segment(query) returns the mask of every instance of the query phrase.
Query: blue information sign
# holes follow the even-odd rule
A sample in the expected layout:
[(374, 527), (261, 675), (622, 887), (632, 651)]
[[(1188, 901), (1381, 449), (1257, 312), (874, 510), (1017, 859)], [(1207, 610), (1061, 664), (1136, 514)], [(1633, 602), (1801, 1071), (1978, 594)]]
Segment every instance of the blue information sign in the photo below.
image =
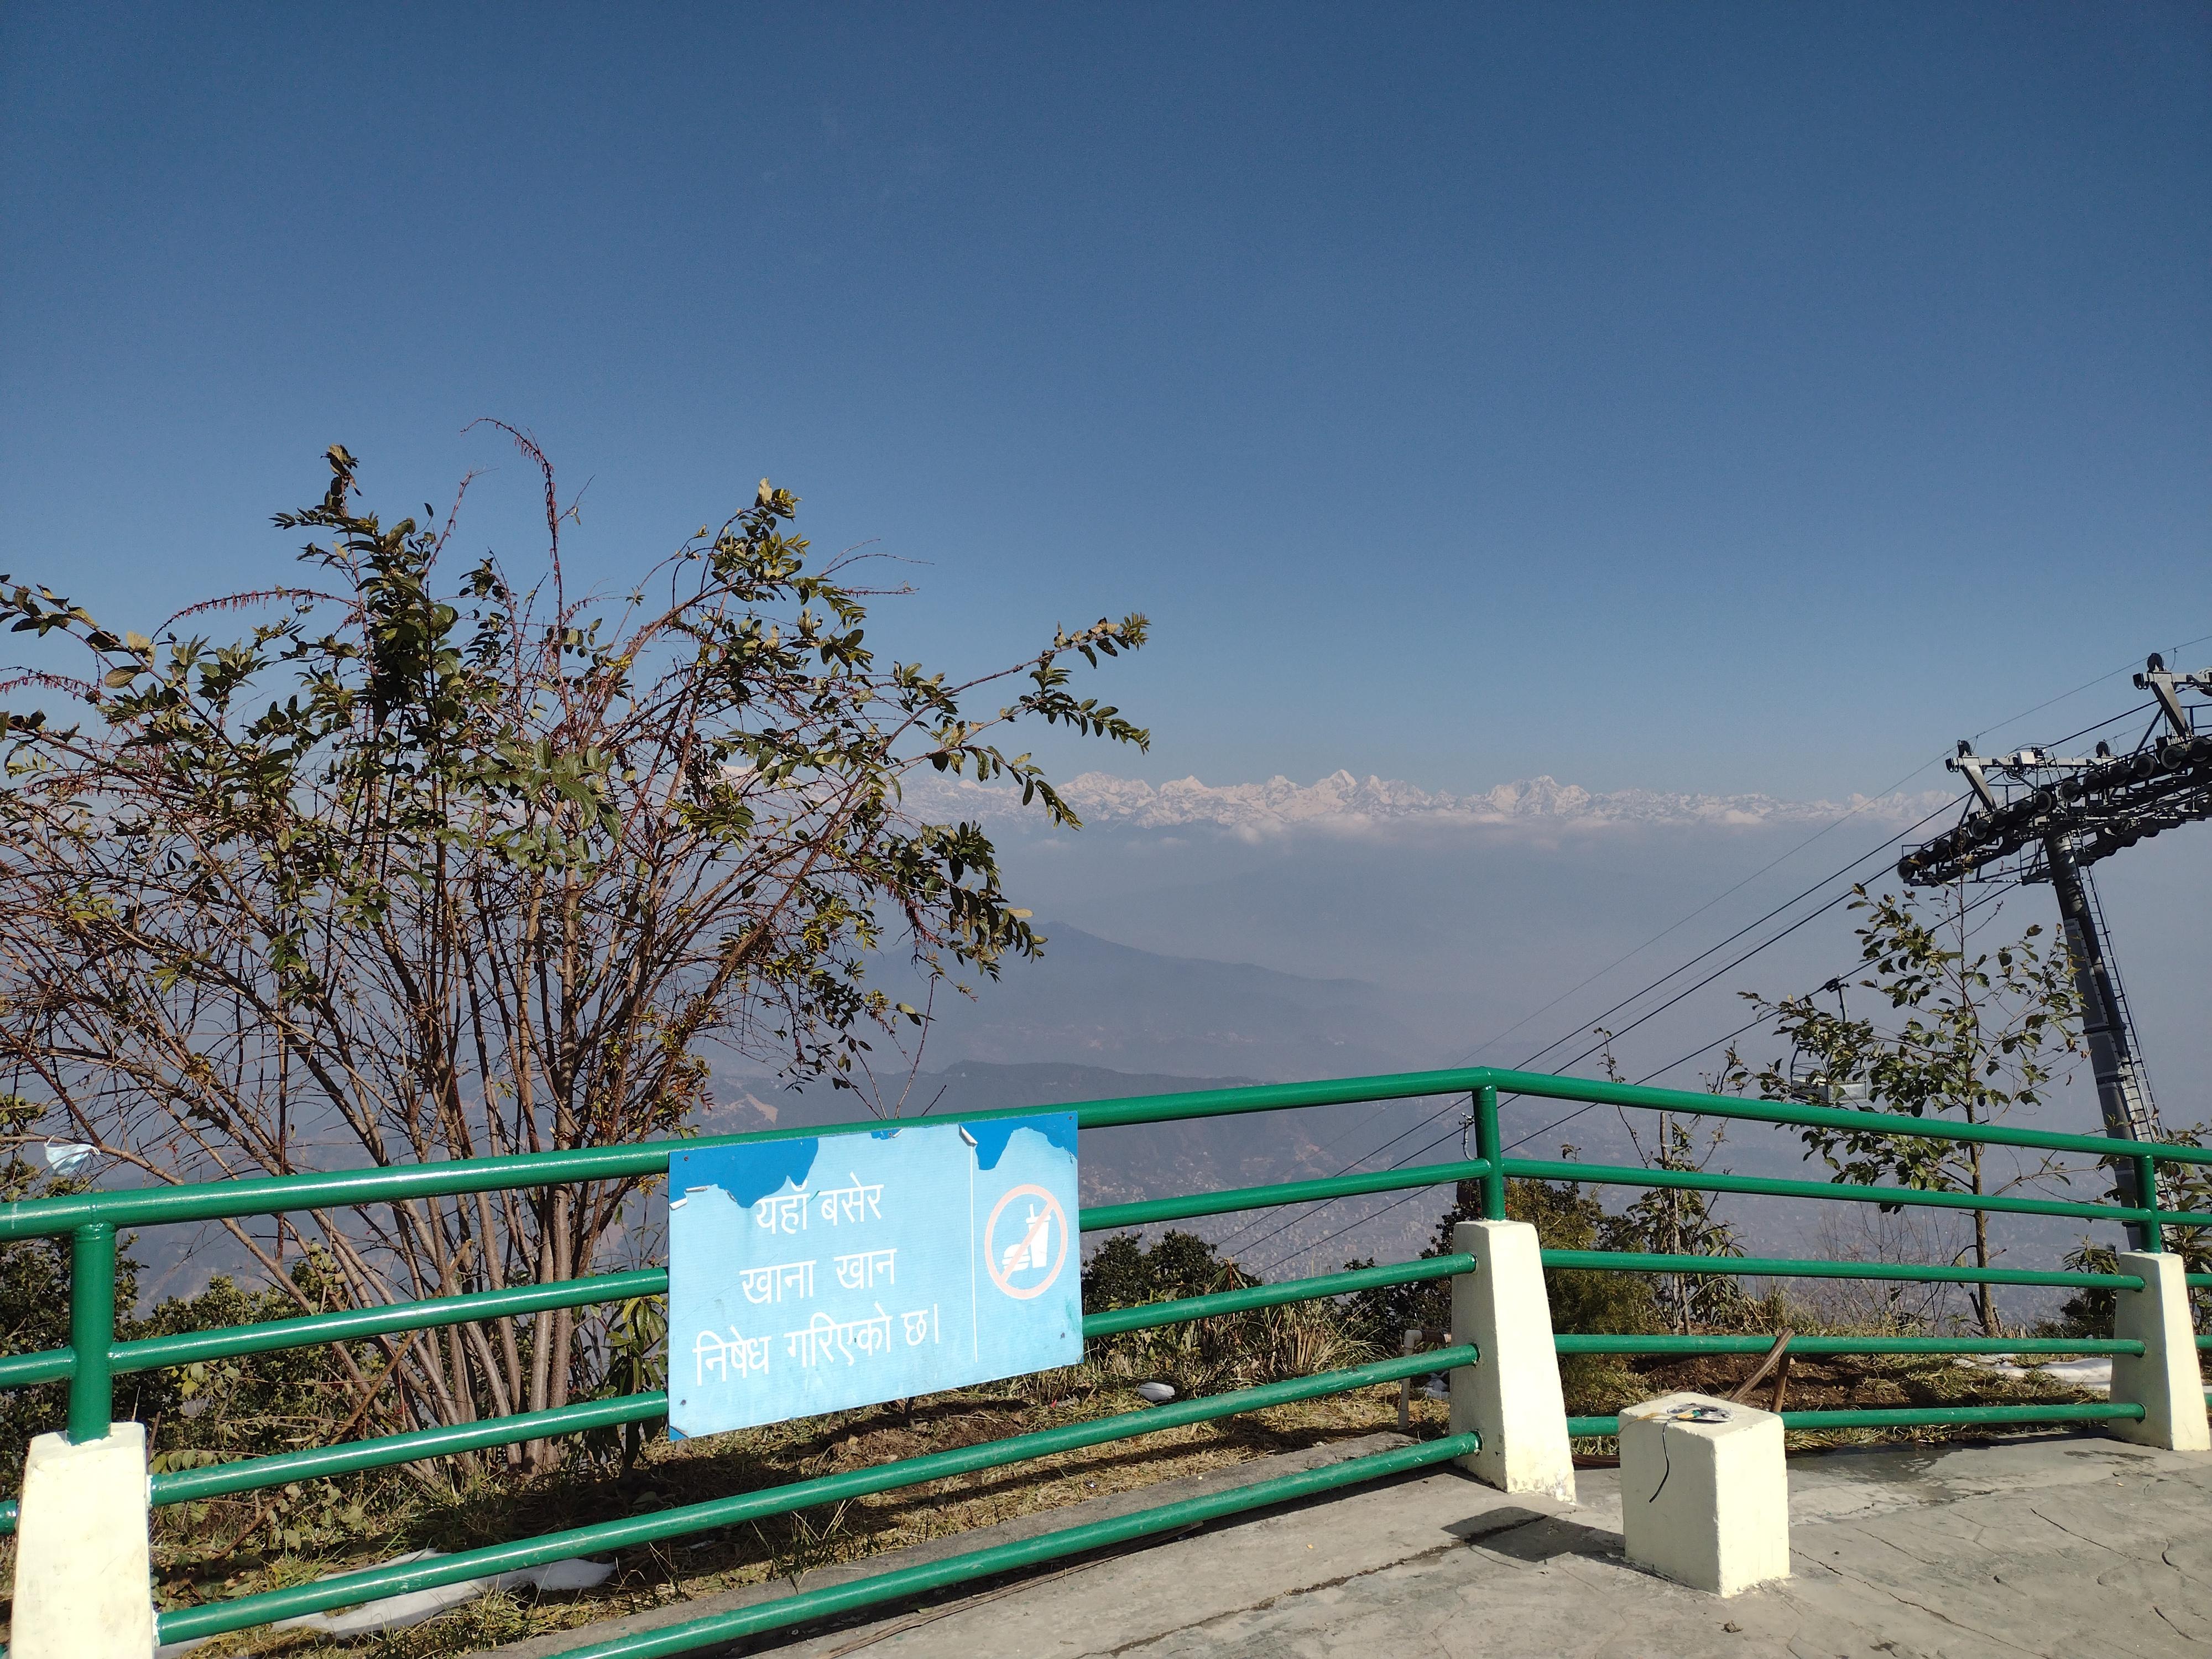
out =
[(676, 1152), (671, 1155), (670, 1425), (678, 1437), (710, 1434), (950, 1389), (1080, 1362), (1082, 1352), (1075, 1118), (1061, 1113)]

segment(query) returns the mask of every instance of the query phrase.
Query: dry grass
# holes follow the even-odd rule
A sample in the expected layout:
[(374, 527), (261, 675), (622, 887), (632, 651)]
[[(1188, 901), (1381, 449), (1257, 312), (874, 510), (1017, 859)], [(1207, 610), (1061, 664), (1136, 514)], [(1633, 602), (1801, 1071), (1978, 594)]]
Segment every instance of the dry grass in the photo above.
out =
[[(490, 1596), (410, 1631), (342, 1649), (308, 1632), (239, 1632), (197, 1650), (210, 1659), (234, 1655), (373, 1655), (378, 1659), (433, 1659), (772, 1579), (796, 1581), (820, 1567), (1237, 1463), (1395, 1427), (1397, 1387), (1391, 1385), (1159, 1432), (618, 1553), (617, 1574), (598, 1590), (532, 1603), (528, 1595)], [(167, 1605), (232, 1597), (378, 1562), (406, 1547), (467, 1548), (630, 1513), (641, 1513), (1143, 1408), (1127, 1380), (1087, 1367), (924, 1401), (910, 1416), (891, 1405), (696, 1442), (658, 1444), (634, 1474), (618, 1480), (543, 1482), (518, 1494), (507, 1488), (459, 1496), (450, 1506), (422, 1511), (406, 1534), (314, 1557), (194, 1562), (185, 1537), (165, 1537), (159, 1550)], [(1441, 1432), (1446, 1410), (1441, 1402), (1415, 1400), (1416, 1432)]]
[[(1164, 1376), (1188, 1396), (1361, 1361), (1332, 1322), (1283, 1309), (1259, 1329), (1171, 1328), (1098, 1345), (1091, 1364), (974, 1389), (684, 1443), (656, 1443), (627, 1477), (558, 1476), (521, 1487), (489, 1481), (441, 1500), (418, 1498), (391, 1510), (376, 1528), (338, 1547), (275, 1556), (221, 1549), (248, 1511), (240, 1501), (158, 1512), (157, 1561), (166, 1606), (222, 1600), (375, 1564), (411, 1547), (459, 1551), (1143, 1409), (1133, 1383)], [(411, 1630), (342, 1649), (307, 1632), (240, 1632), (201, 1648), (203, 1656), (368, 1654), (374, 1659), (438, 1659), (753, 1583), (799, 1580), (819, 1568), (1133, 1489), (1396, 1426), (1395, 1384), (1115, 1442), (617, 1553), (616, 1574), (599, 1589), (572, 1596), (492, 1595)], [(1790, 1369), (1787, 1406), (1799, 1409), (2072, 1401), (2094, 1397), (2046, 1378), (2009, 1379), (1938, 1356), (1799, 1356)], [(1750, 1355), (1674, 1359), (1577, 1357), (1565, 1368), (1570, 1413), (1599, 1415), (1675, 1389), (1729, 1395), (1760, 1360)], [(1988, 1437), (1989, 1425), (1793, 1433), (1791, 1448)], [(1443, 1404), (1416, 1397), (1415, 1433), (1443, 1431)], [(1764, 1310), (1808, 1330), (1811, 1310), (1776, 1304)]]
[[(1790, 1363), (1784, 1410), (1796, 1411), (2075, 1403), (2106, 1397), (2048, 1376), (2007, 1377), (1983, 1368), (1960, 1365), (1951, 1355), (1799, 1355)], [(1570, 1415), (1612, 1415), (1628, 1405), (1670, 1392), (1688, 1390), (1729, 1398), (1760, 1364), (1761, 1355), (1606, 1360), (1604, 1371), (1588, 1371), (1581, 1391), (1570, 1385)], [(1790, 1431), (1787, 1444), (1793, 1453), (1857, 1445), (1984, 1441), (1997, 1434), (2050, 1431), (2063, 1425), (2008, 1426), (1973, 1423), (1895, 1427)], [(1576, 1443), (1584, 1453), (1611, 1454), (1615, 1443), (1610, 1437)], [(1763, 1408), (1772, 1404), (1771, 1377), (1752, 1391), (1749, 1402)]]

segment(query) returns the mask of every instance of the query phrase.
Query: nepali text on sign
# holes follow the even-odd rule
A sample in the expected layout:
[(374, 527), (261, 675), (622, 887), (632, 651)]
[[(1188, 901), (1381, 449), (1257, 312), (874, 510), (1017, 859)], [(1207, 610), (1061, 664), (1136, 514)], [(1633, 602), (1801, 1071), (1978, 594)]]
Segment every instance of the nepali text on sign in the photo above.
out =
[(678, 1437), (714, 1433), (955, 1388), (1079, 1362), (1082, 1353), (1074, 1115), (1062, 1112), (682, 1151), (671, 1154), (670, 1426)]

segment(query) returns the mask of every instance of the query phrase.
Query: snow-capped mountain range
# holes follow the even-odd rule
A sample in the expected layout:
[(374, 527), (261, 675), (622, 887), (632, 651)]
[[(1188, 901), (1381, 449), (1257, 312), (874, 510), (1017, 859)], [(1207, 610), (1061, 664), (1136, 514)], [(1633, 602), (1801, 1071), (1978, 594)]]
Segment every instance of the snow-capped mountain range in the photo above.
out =
[[(1060, 787), (1061, 793), (1087, 824), (1158, 829), (1201, 826), (1262, 835), (1304, 826), (1356, 832), (1395, 823), (1445, 826), (1514, 825), (1562, 830), (1614, 825), (1670, 823), (1732, 827), (1824, 823), (1855, 814), (1872, 822), (1910, 823), (1953, 799), (1947, 792), (1874, 798), (1854, 794), (1841, 801), (1792, 801), (1760, 794), (1718, 795), (1632, 789), (1597, 793), (1544, 775), (1460, 796), (1340, 769), (1309, 786), (1277, 775), (1262, 783), (1208, 785), (1194, 776), (1158, 785), (1098, 772), (1082, 773)], [(1018, 789), (926, 774), (908, 781), (908, 809), (927, 817), (1035, 819), (1020, 808)]]

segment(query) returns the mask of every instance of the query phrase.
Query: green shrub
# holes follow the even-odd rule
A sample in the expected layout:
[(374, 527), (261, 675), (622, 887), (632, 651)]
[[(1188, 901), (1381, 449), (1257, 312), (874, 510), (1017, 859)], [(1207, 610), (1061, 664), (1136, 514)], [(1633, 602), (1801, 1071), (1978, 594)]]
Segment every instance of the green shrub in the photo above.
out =
[[(1133, 1381), (1167, 1380), (1185, 1394), (1211, 1393), (1354, 1364), (1370, 1356), (1370, 1348), (1348, 1332), (1338, 1309), (1328, 1302), (1295, 1304), (1118, 1334), (1090, 1344), (1088, 1361), (1109, 1375)], [(1083, 1304), (1087, 1311), (1140, 1305), (1247, 1287), (1261, 1282), (1197, 1236), (1170, 1230), (1147, 1250), (1133, 1235), (1115, 1235), (1095, 1253), (1083, 1275)]]

